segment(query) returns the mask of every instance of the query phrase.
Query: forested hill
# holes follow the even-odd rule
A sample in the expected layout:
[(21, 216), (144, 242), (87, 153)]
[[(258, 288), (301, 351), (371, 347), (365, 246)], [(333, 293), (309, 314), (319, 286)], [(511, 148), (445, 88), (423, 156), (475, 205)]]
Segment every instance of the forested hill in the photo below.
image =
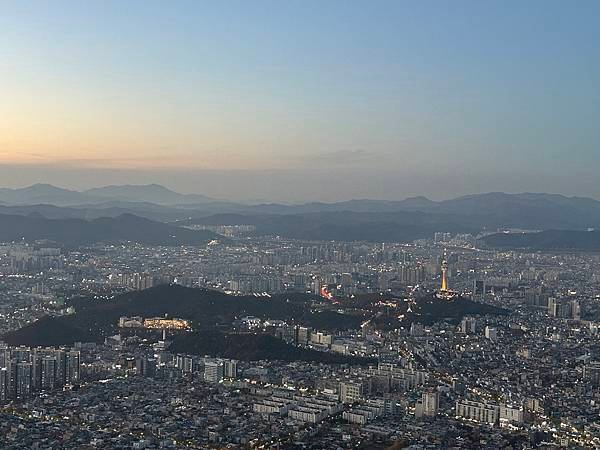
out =
[(196, 231), (150, 220), (130, 214), (124, 214), (117, 217), (104, 217), (89, 221), (81, 219), (48, 219), (37, 214), (27, 216), (17, 215), (0, 215), (0, 242), (6, 242), (24, 240), (28, 241), (41, 240), (47, 240), (68, 246), (73, 246), (91, 244), (98, 242), (115, 242), (130, 241), (152, 245), (203, 245), (212, 239), (223, 238), (215, 233), (205, 230)]
[(548, 251), (553, 250), (566, 251), (570, 250), (577, 251), (600, 251), (600, 231), (549, 230), (533, 233), (500, 233), (487, 236), (481, 240), (489, 247), (500, 249), (526, 249), (540, 251)]

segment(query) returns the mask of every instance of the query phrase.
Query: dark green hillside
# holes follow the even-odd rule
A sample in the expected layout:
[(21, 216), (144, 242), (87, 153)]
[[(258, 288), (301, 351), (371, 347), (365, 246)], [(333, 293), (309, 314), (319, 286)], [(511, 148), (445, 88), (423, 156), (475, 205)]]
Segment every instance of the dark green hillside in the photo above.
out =
[[(76, 341), (99, 341), (118, 332), (117, 322), (121, 316), (164, 317), (178, 317), (191, 320), (196, 336), (206, 336), (203, 332), (217, 333), (218, 325), (231, 325), (235, 320), (245, 316), (254, 316), (264, 319), (280, 319), (305, 325), (322, 330), (339, 330), (358, 329), (361, 323), (374, 315), (372, 323), (380, 329), (390, 329), (408, 325), (413, 321), (429, 324), (442, 320), (457, 322), (465, 315), (504, 314), (504, 310), (463, 298), (448, 302), (431, 295), (420, 298), (411, 307), (413, 312), (407, 313), (408, 303), (400, 303), (399, 307), (388, 313), (377, 312), (377, 306), (357, 309), (346, 315), (329, 309), (314, 311), (315, 306), (327, 307), (319, 297), (303, 294), (280, 295), (271, 297), (233, 296), (214, 291), (188, 288), (176, 285), (163, 285), (145, 290), (126, 293), (109, 300), (75, 299), (70, 302), (77, 312), (72, 316), (46, 317), (19, 330), (7, 334), (1, 338), (9, 344), (42, 345), (52, 345), (71, 344)], [(398, 320), (399, 314), (404, 314), (404, 319)], [(190, 346), (190, 341), (180, 338)]]
[(589, 251), (600, 251), (600, 231), (549, 230), (533, 233), (500, 233), (487, 236), (481, 240), (489, 247), (503, 249), (527, 249), (541, 251), (560, 250)]
[(129, 241), (152, 245), (176, 246), (183, 245), (203, 245), (213, 239), (224, 239), (215, 233), (205, 230), (196, 231), (150, 220), (127, 213), (117, 217), (104, 217), (90, 221), (79, 219), (48, 219), (36, 214), (29, 216), (0, 214), (0, 242), (17, 241), (23, 239), (28, 241), (41, 240), (50, 240), (66, 246), (88, 245), (98, 242), (118, 242)]
[[(162, 285), (147, 290), (131, 292), (118, 296), (114, 299), (97, 301), (86, 298), (75, 299), (71, 303), (77, 312), (71, 316), (52, 318), (46, 318), (4, 336), (4, 341), (15, 344), (45, 345), (50, 337), (55, 344), (68, 344), (80, 340), (101, 340), (117, 332), (117, 324), (120, 316), (138, 316), (149, 317), (164, 316), (185, 318), (192, 321), (195, 330), (212, 329), (219, 324), (229, 324), (237, 318), (250, 315), (265, 318), (288, 320), (293, 319), (310, 323), (313, 314), (310, 310), (309, 303), (313, 296), (302, 294), (283, 295), (271, 297), (233, 296), (219, 292), (207, 290), (186, 288), (178, 285)], [(316, 313), (317, 320), (323, 321), (318, 313)]]
[(42, 346), (58, 346), (66, 344), (71, 344), (75, 342), (88, 342), (97, 340), (98, 336), (83, 327), (77, 322), (73, 316), (65, 316), (61, 317), (45, 317), (18, 330), (6, 334), (0, 338), (3, 341), (11, 345)]
[[(450, 301), (439, 299), (434, 294), (429, 294), (416, 299), (415, 303), (410, 305), (411, 312), (408, 311), (408, 303), (401, 304), (400, 308), (392, 310), (386, 310), (376, 316), (372, 320), (373, 325), (380, 329), (388, 330), (403, 327), (410, 327), (411, 323), (415, 322), (430, 325), (436, 322), (444, 321), (454, 323), (458, 323), (464, 316), (473, 315), (506, 315), (509, 311), (489, 305), (473, 301), (464, 297), (459, 297), (454, 300)], [(405, 317), (399, 318), (400, 314)]]
[(215, 332), (194, 332), (180, 335), (175, 337), (171, 346), (170, 350), (176, 353), (183, 353), (223, 357), (249, 361), (266, 359), (271, 360), (298, 361), (307, 361), (328, 363), (367, 364), (375, 362), (366, 358), (352, 357), (297, 347), (287, 344), (281, 340), (269, 335), (261, 334), (227, 334)]

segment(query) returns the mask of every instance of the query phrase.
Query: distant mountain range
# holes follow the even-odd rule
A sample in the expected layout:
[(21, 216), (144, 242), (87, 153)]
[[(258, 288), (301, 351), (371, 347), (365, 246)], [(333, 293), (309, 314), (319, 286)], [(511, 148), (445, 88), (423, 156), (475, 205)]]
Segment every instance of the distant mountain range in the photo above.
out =
[(6, 205), (28, 205), (45, 204), (59, 206), (74, 206), (112, 202), (146, 202), (161, 205), (198, 204), (216, 201), (203, 195), (191, 194), (180, 194), (157, 184), (108, 186), (90, 189), (85, 191), (77, 191), (61, 188), (48, 184), (36, 184), (28, 187), (15, 189), (0, 188), (0, 202)]
[(258, 205), (252, 214), (223, 214), (188, 219), (187, 223), (206, 224), (215, 224), (219, 223), (255, 225), (259, 234), (274, 234), (292, 238), (334, 240), (394, 241), (400, 242), (429, 237), (437, 231), (477, 233), (482, 230), (494, 230), (512, 228), (535, 230), (560, 229), (581, 230), (600, 227), (600, 202), (593, 199), (546, 194), (521, 194), (487, 193), (438, 202), (422, 198), (414, 198), (396, 202), (365, 200), (359, 200), (330, 204), (310, 204), (295, 206)]
[(97, 198), (102, 198), (127, 202), (146, 202), (161, 205), (171, 205), (200, 204), (214, 202), (215, 200), (206, 196), (195, 194), (181, 194), (168, 189), (163, 186), (156, 184), (150, 184), (146, 185), (131, 185), (109, 186), (91, 189), (84, 192), (85, 195), (91, 196)]
[(42, 217), (56, 219), (80, 219), (91, 220), (130, 214), (161, 222), (172, 222), (177, 225), (210, 224), (251, 224), (256, 226), (256, 234), (274, 234), (286, 237), (321, 240), (408, 241), (429, 236), (436, 231), (473, 232), (511, 228), (534, 230), (562, 229), (569, 230), (584, 230), (588, 228), (600, 228), (600, 202), (595, 199), (539, 193), (505, 194), (497, 192), (465, 196), (450, 200), (433, 201), (424, 197), (415, 197), (397, 201), (361, 199), (332, 203), (315, 202), (297, 205), (275, 203), (250, 205), (212, 199), (203, 195), (178, 193), (156, 184), (140, 185), (107, 186), (81, 192), (64, 189), (45, 184), (38, 184), (23, 189), (0, 189), (0, 214)]
[(184, 223), (207, 224), (246, 224), (256, 226), (256, 235), (275, 235), (295, 239), (332, 241), (407, 242), (417, 239), (432, 237), (434, 232), (442, 230), (455, 233), (464, 232), (478, 233), (481, 229), (482, 222), (471, 217), (463, 217), (450, 214), (440, 215), (415, 211), (381, 212), (370, 213), (345, 211), (322, 212), (276, 215), (243, 215), (229, 214), (217, 215), (185, 221)]
[(510, 194), (496, 192), (465, 196), (454, 199), (436, 202), (423, 197), (418, 197), (397, 201), (357, 200), (327, 204), (323, 203), (310, 203), (296, 206), (274, 205), (255, 205), (255, 213), (280, 214), (291, 214), (347, 211), (369, 213), (384, 213), (404, 211), (417, 212), (442, 215), (467, 216), (478, 218), (479, 222), (493, 227), (547, 229), (551, 223), (554, 228), (568, 228), (581, 229), (600, 225), (600, 201), (589, 198), (575, 197), (568, 197), (560, 195), (539, 193)]

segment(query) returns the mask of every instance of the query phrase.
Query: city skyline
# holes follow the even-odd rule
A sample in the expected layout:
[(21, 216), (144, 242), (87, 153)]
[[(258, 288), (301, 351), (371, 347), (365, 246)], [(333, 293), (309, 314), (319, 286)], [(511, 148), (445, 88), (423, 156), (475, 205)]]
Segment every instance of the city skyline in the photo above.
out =
[(0, 449), (255, 449), (308, 450), (517, 449), (600, 448), (600, 185), (598, 181), (600, 129), (600, 1), (361, 0), (89, 1), (0, 1)]
[(342, 5), (261, 2), (253, 6), (239, 2), (217, 5), (180, 2), (175, 9), (157, 3), (34, 3), (30, 5), (6, 3), (0, 23), (6, 37), (0, 44), (0, 80), (6, 90), (0, 108), (0, 173), (7, 187), (45, 182), (76, 189), (112, 184), (157, 182), (178, 190), (237, 200), (300, 201), (364, 198), (398, 199), (422, 194), (438, 200), (477, 192), (549, 192), (600, 198), (595, 169), (598, 164), (599, 77), (597, 3), (580, 1), (575, 9), (558, 2), (501, 3), (482, 5), (475, 2), (402, 4), (384, 1), (368, 9), (358, 1)]

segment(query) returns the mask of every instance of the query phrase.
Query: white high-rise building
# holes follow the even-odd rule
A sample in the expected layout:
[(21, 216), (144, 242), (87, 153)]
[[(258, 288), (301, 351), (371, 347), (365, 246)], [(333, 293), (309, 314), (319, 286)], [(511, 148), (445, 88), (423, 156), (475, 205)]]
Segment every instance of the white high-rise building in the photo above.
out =
[(208, 382), (218, 383), (222, 381), (224, 377), (224, 364), (222, 360), (216, 359), (214, 360), (205, 360), (204, 380)]
[(429, 417), (433, 417), (437, 415), (439, 407), (439, 392), (426, 392), (422, 394), (423, 411), (423, 415)]
[(485, 337), (490, 340), (495, 341), (497, 340), (497, 329), (494, 327), (486, 326), (485, 329)]
[(476, 331), (477, 320), (474, 318), (470, 317), (466, 317), (462, 319), (460, 326), (461, 332), (465, 334), (474, 334)]
[(466, 400), (456, 401), (456, 416), (475, 421), (492, 425), (496, 425), (499, 421), (500, 409), (498, 405)]
[(237, 370), (238, 372), (237, 365), (239, 363), (235, 360), (225, 360), (224, 363), (224, 376), (225, 378), (236, 379), (237, 377)]

